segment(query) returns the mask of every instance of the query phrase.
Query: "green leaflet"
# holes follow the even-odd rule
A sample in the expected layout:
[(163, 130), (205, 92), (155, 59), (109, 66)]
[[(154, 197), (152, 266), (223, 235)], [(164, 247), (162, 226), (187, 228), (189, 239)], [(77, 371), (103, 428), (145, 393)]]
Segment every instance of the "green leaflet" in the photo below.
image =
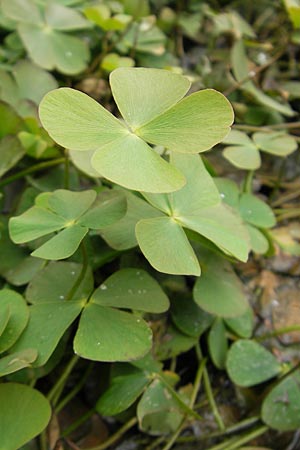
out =
[(81, 192), (73, 192), (66, 190), (60, 189), (50, 193), (43, 193), (37, 196), (35, 201), (35, 205), (19, 216), (10, 219), (10, 235), (12, 240), (17, 243), (22, 243), (30, 241), (57, 231), (60, 232), (34, 251), (31, 255), (41, 258), (53, 260), (65, 259), (72, 255), (77, 249), (83, 239), (88, 232), (89, 228), (96, 229), (104, 228), (120, 219), (125, 214), (126, 208), (126, 201), (121, 191), (107, 191), (100, 193), (97, 198), (95, 191), (89, 190)]
[(178, 169), (161, 158), (146, 142), (162, 145), (171, 150), (184, 153), (205, 151), (220, 142), (228, 133), (233, 120), (232, 108), (223, 95), (213, 90), (204, 90), (182, 99), (191, 85), (185, 77), (164, 70), (137, 68), (119, 68), (112, 72), (110, 79), (113, 95), (126, 123), (121, 122), (96, 102), (84, 94), (66, 87), (49, 93), (45, 96), (40, 105), (40, 117), (43, 125), (53, 139), (61, 145), (74, 150), (89, 151), (94, 150), (91, 160), (92, 167), (100, 174), (110, 180), (130, 189), (154, 193), (173, 192), (183, 187), (185, 183), (184, 177)]

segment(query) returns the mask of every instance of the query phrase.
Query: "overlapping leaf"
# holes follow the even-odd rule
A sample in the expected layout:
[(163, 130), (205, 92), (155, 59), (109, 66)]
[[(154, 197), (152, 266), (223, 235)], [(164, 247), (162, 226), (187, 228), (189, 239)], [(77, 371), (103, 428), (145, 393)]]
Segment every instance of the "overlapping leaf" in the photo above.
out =
[(15, 383), (1, 383), (0, 388), (0, 402), (2, 406), (0, 413), (0, 434), (1, 438), (0, 447), (1, 450), (17, 450), (40, 433), (47, 425), (51, 417), (51, 408), (49, 403), (43, 395), (38, 391), (28, 386)]
[(189, 81), (183, 76), (162, 70), (138, 68), (119, 68), (112, 72), (110, 79), (113, 96), (124, 119), (125, 124), (114, 117), (100, 105), (82, 93), (68, 88), (64, 88), (48, 93), (40, 104), (40, 117), (43, 124), (53, 139), (61, 145), (71, 149), (83, 151), (94, 151), (90, 161), (97, 172), (108, 179), (128, 188), (152, 193), (171, 192), (180, 189), (185, 183), (184, 176), (178, 169), (161, 158), (147, 143), (162, 145), (171, 150), (184, 153), (198, 153), (209, 149), (223, 139), (227, 134), (233, 119), (232, 107), (223, 95), (213, 90), (203, 90), (182, 99), (190, 87)]
[(87, 233), (89, 229), (99, 229), (104, 228), (120, 219), (124, 214), (126, 210), (126, 202), (124, 197), (121, 192), (115, 191), (106, 191), (97, 196), (95, 191), (89, 190), (81, 192), (74, 192), (61, 189), (50, 193), (44, 193), (37, 196), (34, 206), (19, 216), (15, 217), (10, 220), (10, 235), (12, 240), (16, 243), (22, 243), (30, 241), (57, 231), (58, 233), (31, 254), (34, 256), (52, 260), (57, 260), (66, 258), (72, 255), (77, 249), (80, 243)]
[(184, 232), (184, 227), (192, 230), (210, 240), (225, 252), (242, 260), (246, 260), (249, 248), (247, 232), (238, 217), (222, 204), (218, 191), (211, 177), (206, 170), (199, 156), (193, 155), (173, 154), (171, 160), (173, 165), (183, 172), (187, 180), (186, 186), (180, 191), (167, 195), (144, 194), (148, 201), (167, 215), (154, 218), (140, 220), (136, 226), (136, 236), (141, 250), (152, 265), (158, 270), (166, 273), (200, 275), (200, 267), (196, 256)]
[(255, 253), (263, 254), (269, 249), (269, 242), (261, 230), (272, 228), (276, 223), (275, 215), (270, 207), (259, 198), (250, 193), (240, 193), (238, 186), (233, 181), (220, 178), (215, 179), (215, 180), (221, 195), (225, 202), (236, 210), (244, 221), (246, 225), (250, 240), (251, 248)]
[(224, 157), (228, 160), (235, 166), (242, 169), (255, 170), (260, 167), (261, 163), (260, 151), (283, 157), (293, 153), (297, 148), (297, 143), (295, 138), (283, 132), (257, 132), (253, 134), (252, 138), (249, 138), (247, 134), (243, 132), (235, 130), (231, 130), (230, 134), (225, 138), (224, 143), (229, 144), (224, 150), (223, 153)]
[(29, 310), (23, 297), (19, 294), (11, 290), (5, 289), (0, 291), (0, 315), (2, 319), (2, 330), (0, 338), (0, 352), (3, 352), (12, 347), (12, 346), (17, 340), (27, 325), (29, 317)]
[(1, 4), (4, 16), (17, 22), (17, 29), (24, 45), (33, 61), (38, 65), (45, 69), (50, 70), (57, 69), (63, 73), (70, 74), (75, 74), (81, 72), (86, 67), (89, 57), (89, 51), (86, 43), (77, 37), (65, 33), (67, 32), (90, 27), (90, 23), (77, 11), (58, 2), (47, 2), (41, 7), (33, 0), (3, 0)]
[(254, 341), (248, 340), (237, 340), (231, 347), (228, 353), (227, 364), (227, 369), (229, 376), (233, 382), (240, 386), (252, 386), (263, 382), (279, 374), (281, 369), (280, 365), (275, 357), (265, 348)]
[(143, 319), (130, 313), (116, 309), (129, 309), (157, 313), (165, 311), (168, 307), (169, 301), (157, 282), (144, 270), (128, 268), (117, 271), (101, 284), (91, 297), (90, 301), (83, 312), (74, 342), (75, 351), (82, 356), (93, 360), (108, 361), (126, 361), (141, 358), (151, 349), (152, 337), (151, 330)]

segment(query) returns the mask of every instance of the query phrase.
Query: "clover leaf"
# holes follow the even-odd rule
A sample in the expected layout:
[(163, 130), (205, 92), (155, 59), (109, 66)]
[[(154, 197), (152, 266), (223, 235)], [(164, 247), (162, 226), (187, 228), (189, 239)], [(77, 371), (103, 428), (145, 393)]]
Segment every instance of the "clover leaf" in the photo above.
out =
[(262, 254), (266, 253), (269, 247), (269, 243), (263, 232), (263, 231), (273, 227), (277, 223), (272, 209), (268, 205), (259, 198), (252, 194), (248, 193), (240, 193), (239, 189), (236, 183), (231, 180), (220, 178), (215, 178), (214, 180), (225, 203), (226, 203), (236, 210), (245, 223), (250, 237), (251, 248), (255, 253)]
[[(211, 176), (207, 172), (201, 159), (198, 155), (186, 155), (172, 153), (171, 158), (171, 163), (185, 175), (188, 184), (182, 189), (169, 195), (159, 194), (144, 194), (145, 198), (155, 207), (165, 214), (158, 213), (157, 217), (142, 219), (136, 223), (136, 237), (142, 251), (151, 264), (159, 271), (174, 274), (181, 274), (200, 275), (200, 268), (198, 260), (185, 234), (184, 228), (194, 231), (212, 242), (224, 252), (243, 261), (247, 260), (249, 248), (247, 231), (243, 225), (239, 216), (222, 204), (220, 196)], [(159, 245), (154, 244), (159, 241)]]
[[(0, 70), (0, 99), (8, 103), (23, 117), (37, 115), (37, 110), (36, 106), (47, 92), (56, 88), (57, 87), (57, 83), (54, 77), (49, 73), (29, 61), (21, 60), (13, 67), (11, 74), (8, 71)], [(34, 83), (31, 82), (34, 78)]]
[(9, 225), (11, 239), (16, 243), (25, 243), (54, 232), (59, 232), (45, 243), (34, 251), (31, 255), (41, 258), (53, 260), (57, 260), (67, 258), (73, 254), (77, 249), (80, 243), (88, 232), (89, 228), (94, 229), (99, 229), (105, 227), (118, 220), (124, 215), (126, 208), (126, 201), (120, 192), (104, 192), (96, 199), (97, 196), (95, 191), (89, 190), (81, 192), (73, 192), (66, 190), (60, 189), (50, 193), (45, 193), (38, 195), (35, 201), (35, 205), (19, 216), (11, 218)]
[(89, 53), (87, 45), (80, 39), (65, 33), (66, 32), (77, 30), (90, 27), (90, 24), (80, 13), (69, 7), (59, 4), (59, 2), (47, 2), (43, 5), (39, 5), (35, 0), (3, 0), (1, 4), (3, 13), (7, 18), (14, 20), (17, 24), (17, 30), (23, 43), (31, 58), (35, 63), (45, 69), (50, 70), (57, 69), (61, 72), (67, 74), (76, 74), (84, 70), (87, 64), (89, 57)]
[(110, 74), (110, 82), (113, 95), (124, 121), (120, 121), (98, 103), (81, 92), (64, 87), (46, 94), (40, 105), (40, 118), (43, 125), (53, 139), (59, 144), (70, 149), (82, 151), (95, 151), (91, 157), (91, 164), (102, 176), (127, 188), (153, 193), (170, 192), (180, 189), (185, 183), (184, 175), (174, 166), (170, 164), (158, 155), (148, 144), (161, 145), (172, 151), (183, 153), (198, 153), (209, 149), (223, 139), (227, 134), (233, 119), (233, 113), (230, 104), (222, 94), (210, 89), (197, 92), (183, 99), (191, 84), (186, 77), (163, 70), (138, 68), (118, 68)]
[(262, 151), (277, 156), (284, 157), (294, 152), (297, 148), (297, 141), (291, 136), (283, 132), (272, 132), (268, 133), (262, 132), (257, 132), (253, 134), (251, 139), (246, 133), (232, 129), (230, 133), (225, 139), (223, 143), (232, 144), (224, 148), (223, 156), (236, 167), (249, 170), (257, 170), (261, 165), (260, 151)]
[[(150, 351), (152, 343), (152, 332), (147, 323), (136, 311), (155, 313), (165, 312), (169, 306), (169, 300), (157, 282), (146, 272), (140, 269), (128, 268), (117, 271), (103, 282), (91, 295), (93, 284), (89, 267), (79, 289), (76, 293), (76, 301), (68, 299), (68, 294), (76, 282), (80, 267), (69, 262), (52, 262), (36, 275), (31, 282), (27, 294), (27, 300), (32, 303), (29, 307), (30, 317), (28, 325), (11, 350), (18, 353), (30, 348), (38, 350), (38, 357), (33, 363), (33, 367), (43, 366), (48, 360), (65, 332), (80, 314), (79, 325), (74, 338), (74, 350), (81, 357), (98, 361), (126, 361), (140, 358)], [(57, 281), (57, 286), (53, 287), (53, 280)], [(66, 279), (66, 269), (68, 273)]]

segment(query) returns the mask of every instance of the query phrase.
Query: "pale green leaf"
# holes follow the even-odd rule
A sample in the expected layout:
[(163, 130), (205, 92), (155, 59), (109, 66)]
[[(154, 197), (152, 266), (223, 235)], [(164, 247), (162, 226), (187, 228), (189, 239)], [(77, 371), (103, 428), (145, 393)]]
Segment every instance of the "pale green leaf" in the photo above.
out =
[(104, 177), (129, 189), (139, 190), (152, 193), (171, 192), (179, 189), (185, 185), (185, 179), (181, 173), (173, 166), (164, 160), (141, 139), (133, 134), (128, 134), (112, 142), (105, 145), (94, 154), (92, 158), (92, 166)]
[(235, 146), (230, 146), (226, 147), (223, 151), (223, 156), (236, 167), (241, 169), (250, 170), (255, 170), (259, 168), (261, 164), (261, 158), (258, 149), (254, 145), (242, 146), (237, 145)]
[(37, 356), (37, 351), (33, 349), (28, 349), (20, 352), (16, 352), (8, 355), (0, 359), (0, 376), (2, 377), (15, 372), (29, 366), (36, 360)]
[(9, 222), (9, 231), (12, 241), (16, 243), (22, 243), (30, 241), (59, 230), (65, 226), (65, 219), (57, 215), (46, 209), (34, 206), (19, 216), (11, 218)]
[(210, 313), (222, 317), (234, 317), (239, 316), (245, 312), (248, 306), (242, 283), (233, 270), (229, 262), (213, 253), (208, 253), (201, 250), (202, 276), (196, 281), (193, 292), (195, 301), (201, 308)]
[(121, 137), (126, 137), (129, 133), (125, 126), (109, 112), (93, 99), (81, 92), (68, 88), (62, 88), (46, 94), (40, 105), (39, 111), (41, 122), (52, 138), (60, 145), (75, 150), (96, 150), (113, 141)]
[(76, 30), (86, 28), (90, 28), (91, 24), (77, 11), (59, 4), (60, 3), (54, 3), (50, 2), (52, 3), (46, 4), (45, 14), (45, 18), (47, 25), (56, 30), (65, 30), (69, 31), (72, 30)]
[(211, 89), (207, 89), (195, 93), (185, 98), (176, 105), (172, 107), (145, 125), (137, 129), (137, 133), (144, 139), (153, 144), (162, 145), (171, 150), (183, 153), (198, 153), (209, 149), (224, 139), (228, 133), (233, 120), (233, 111), (231, 106), (227, 99), (220, 93)]
[(240, 218), (235, 212), (224, 205), (220, 204), (209, 208), (203, 209), (202, 212), (194, 216), (189, 216), (177, 217), (176, 220), (183, 226), (197, 232), (198, 233), (211, 241), (223, 251), (243, 261), (247, 261), (250, 248), (249, 241), (249, 237), (247, 231)]
[(133, 67), (135, 64), (135, 60), (129, 57), (122, 57), (120, 56), (116, 53), (109, 53), (107, 54), (106, 54), (101, 63), (101, 67), (108, 72), (110, 72), (118, 68), (125, 67)]
[(117, 250), (125, 250), (134, 247), (138, 245), (135, 234), (135, 227), (138, 221), (144, 218), (153, 218), (158, 216), (159, 214), (157, 210), (153, 208), (147, 203), (135, 195), (128, 191), (124, 191), (127, 202), (127, 210), (125, 215), (121, 220), (101, 231), (100, 233), (103, 239), (113, 248)]
[(181, 189), (169, 195), (169, 202), (171, 206), (171, 212), (174, 217), (190, 215), (190, 214), (195, 215), (201, 212), (205, 208), (220, 203), (220, 196), (217, 188), (212, 178), (206, 169), (199, 155), (191, 155), (177, 154), (173, 153), (170, 160), (183, 174), (187, 181), (186, 185)]
[[(20, 60), (15, 66), (12, 73), (15, 79), (18, 89), (18, 94), (21, 99), (27, 99), (32, 101), (37, 104), (38, 104), (46, 93), (51, 90), (57, 88), (58, 84), (55, 78), (49, 73), (29, 61), (25, 60)], [(31, 82), (34, 78), (34, 83)], [(14, 96), (16, 93), (14, 90)]]
[(297, 142), (293, 137), (287, 134), (281, 132), (277, 133), (258, 133), (253, 134), (253, 139), (256, 145), (262, 150), (268, 153), (275, 155), (284, 157), (294, 152), (298, 147)]
[(73, 254), (79, 247), (80, 243), (88, 232), (88, 229), (79, 225), (74, 224), (61, 231), (33, 252), (32, 251), (32, 256), (38, 257), (43, 259), (58, 260), (67, 258)]
[(25, 151), (19, 140), (14, 136), (9, 135), (0, 140), (0, 178), (8, 171), (16, 165), (24, 155)]
[(251, 194), (243, 193), (240, 198), (239, 211), (242, 218), (247, 222), (258, 227), (264, 228), (268, 228), (272, 227), (276, 224), (276, 220), (273, 212), (271, 208), (259, 198)]
[(110, 75), (110, 80), (113, 96), (122, 115), (133, 131), (147, 123), (164, 112), (183, 98), (187, 92), (191, 84), (187, 78), (181, 75), (164, 70), (143, 68), (119, 68)]
[(126, 201), (125, 195), (120, 191), (114, 190), (106, 191), (100, 193), (96, 201), (93, 205), (91, 209), (84, 214), (78, 221), (77, 223), (83, 226), (93, 229), (99, 229), (107, 227), (118, 221), (125, 215), (127, 206)]
[(91, 151), (88, 150), (83, 152), (79, 150), (70, 150), (69, 152), (70, 158), (73, 164), (81, 171), (90, 177), (95, 178), (100, 178), (101, 176), (98, 171), (97, 171), (92, 167), (91, 162), (92, 155), (94, 154), (95, 150), (91, 150)]
[(249, 235), (250, 239), (250, 243), (252, 251), (258, 254), (264, 254), (268, 251), (269, 247), (269, 242), (268, 240), (260, 230), (249, 224), (247, 224), (247, 228)]
[(229, 376), (234, 383), (240, 386), (249, 387), (263, 382), (279, 374), (281, 369), (280, 365), (272, 354), (262, 346), (254, 341), (248, 340), (237, 340), (231, 347), (228, 353), (227, 363), (226, 363)]
[[(72, 262), (63, 262), (50, 262), (45, 268), (38, 272), (28, 285), (25, 294), (26, 300), (30, 303), (34, 304), (43, 303), (48, 303), (62, 301), (68, 298), (68, 296), (78, 279), (82, 270), (82, 265)], [(86, 301), (93, 290), (93, 276), (90, 268), (88, 266), (84, 277), (77, 289), (72, 298), (73, 301)]]
[(69, 327), (79, 314), (82, 308), (82, 303), (69, 301), (68, 302), (58, 301), (59, 302), (43, 303), (43, 302), (30, 306), (30, 317), (28, 325), (23, 333), (12, 349), (14, 351), (22, 351), (29, 348), (37, 349), (38, 353), (38, 358), (34, 361), (33, 366), (38, 367), (43, 366), (51, 356), (64, 333)]
[(140, 358), (146, 354), (150, 349), (152, 344), (152, 334), (150, 329), (142, 319), (129, 313), (91, 303), (86, 306), (83, 312), (80, 320), (79, 327), (74, 340), (74, 348), (76, 353), (82, 357), (93, 360), (110, 362), (117, 361), (128, 361)]
[(0, 450), (17, 450), (44, 430), (51, 418), (51, 411), (50, 404), (40, 392), (26, 385), (13, 383), (2, 383), (0, 386), (0, 402), (1, 406), (0, 415), (0, 433), (1, 439), (0, 446)]
[(9, 310), (9, 316), (8, 321), (0, 337), (0, 353), (10, 349), (19, 337), (25, 328), (28, 322), (29, 316), (29, 310), (26, 303), (21, 295), (11, 290), (7, 289), (0, 290), (0, 314), (7, 314), (7, 307)]
[(136, 224), (136, 236), (140, 247), (145, 256), (153, 267), (158, 271), (177, 275), (182, 274), (200, 276), (200, 268), (198, 260), (182, 228), (173, 218), (165, 217), (157, 217), (157, 218), (142, 220)]
[(62, 189), (58, 189), (53, 192), (48, 198), (48, 204), (50, 209), (59, 216), (63, 217), (68, 221), (76, 220), (77, 219), (88, 210), (95, 200), (97, 195), (94, 190), (87, 190), (79, 192), (73, 192), (68, 190)]
[(223, 144), (229, 144), (234, 145), (247, 146), (253, 144), (252, 141), (245, 132), (239, 131), (240, 130), (231, 129), (231, 130), (224, 140), (223, 139)]
[[(63, 33), (57, 30), (49, 29), (46, 26), (42, 28), (38, 26), (23, 23), (18, 26), (19, 33), (24, 45), (33, 61), (38, 65), (45, 69), (50, 70), (58, 69), (62, 73), (73, 75), (81, 72), (86, 68), (89, 58), (89, 52), (87, 44), (77, 37)], [(35, 45), (38, 41), (39, 45)]]
[(33, 0), (2, 0), (1, 5), (2, 10), (4, 15), (13, 20), (18, 22), (22, 22), (30, 24), (43, 25), (43, 18), (41, 12), (39, 8)]
[(109, 306), (143, 311), (157, 313), (165, 312), (169, 306), (169, 300), (155, 279), (150, 276), (146, 271), (140, 269), (126, 268), (116, 272), (103, 282), (97, 290), (93, 294), (91, 298), (92, 302), (102, 306)]
[(238, 208), (240, 191), (236, 183), (233, 181), (229, 179), (216, 177), (215, 179), (214, 177), (214, 182), (219, 190), (221, 199), (227, 204), (233, 208), (236, 209)]

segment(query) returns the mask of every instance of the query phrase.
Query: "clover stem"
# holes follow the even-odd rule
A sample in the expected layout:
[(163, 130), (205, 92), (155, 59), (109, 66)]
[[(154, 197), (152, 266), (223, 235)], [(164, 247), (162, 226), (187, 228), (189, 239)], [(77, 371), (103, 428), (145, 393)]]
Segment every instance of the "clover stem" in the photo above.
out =
[(294, 331), (300, 331), (300, 325), (293, 325), (285, 327), (278, 329), (277, 329), (269, 333), (264, 334), (253, 338), (255, 339), (255, 340), (259, 342), (266, 340), (270, 338), (281, 336), (281, 335), (293, 332)]
[(5, 186), (25, 176), (38, 171), (54, 166), (61, 164), (65, 162), (65, 158), (59, 158), (39, 163), (32, 166), (26, 169), (20, 171), (16, 173), (15, 174), (5, 178), (1, 181), (0, 182), (0, 188)]
[(104, 450), (111, 446), (122, 437), (122, 435), (126, 432), (131, 428), (137, 424), (137, 418), (133, 417), (120, 428), (117, 432), (107, 439), (104, 443), (92, 448), (88, 448), (87, 450)]
[[(205, 367), (206, 361), (206, 359), (202, 359), (199, 363), (199, 364), (195, 379), (192, 394), (189, 402), (189, 406), (192, 410), (193, 409), (196, 401), (197, 395), (199, 391)], [(177, 429), (163, 448), (162, 450), (170, 450), (173, 445), (176, 441), (181, 432), (184, 428), (186, 424), (187, 419), (187, 415), (186, 413)]]
[(65, 160), (64, 177), (64, 187), (65, 189), (69, 189), (70, 185), (70, 168), (69, 153), (67, 149), (65, 149)]
[(94, 364), (92, 363), (88, 365), (88, 366), (82, 377), (79, 381), (74, 387), (59, 403), (55, 409), (56, 414), (58, 414), (65, 406), (65, 405), (69, 403), (82, 388), (84, 385), (94, 366)]
[[(212, 390), (208, 372), (206, 367), (204, 367), (203, 377), (204, 385), (205, 392), (210, 406), (217, 424), (221, 432), (225, 430), (225, 426), (216, 404)], [(199, 343), (195, 346), (197, 357), (199, 361), (203, 359), (202, 353)]]
[(63, 389), (68, 378), (75, 365), (76, 365), (80, 358), (78, 355), (73, 355), (69, 362), (62, 373), (58, 380), (54, 385), (50, 391), (47, 396), (47, 399), (55, 406)]
[(254, 170), (249, 170), (247, 173), (246, 177), (244, 181), (243, 190), (244, 193), (248, 193), (251, 194), (252, 192), (252, 187), (254, 172)]

